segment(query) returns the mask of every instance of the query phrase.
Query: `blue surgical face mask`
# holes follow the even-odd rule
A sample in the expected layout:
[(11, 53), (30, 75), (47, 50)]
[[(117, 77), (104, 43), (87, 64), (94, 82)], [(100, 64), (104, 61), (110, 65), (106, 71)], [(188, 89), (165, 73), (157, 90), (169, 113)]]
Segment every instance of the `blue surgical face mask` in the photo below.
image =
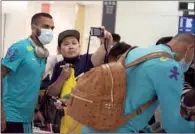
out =
[[(185, 61), (187, 53), (189, 49), (187, 49), (185, 56), (182, 60), (178, 62), (180, 66), (182, 69), (183, 73), (187, 72), (192, 63), (193, 59), (193, 57), (190, 62), (187, 62)], [(194, 55), (193, 56), (194, 58)]]
[(39, 26), (33, 25), (40, 30), (40, 35), (37, 35), (38, 38), (42, 45), (44, 45), (48, 44), (52, 41), (53, 37), (53, 33), (52, 29), (46, 29), (37, 27)]
[(186, 63), (185, 59), (182, 59), (179, 63), (179, 64), (182, 69), (183, 73), (187, 72), (187, 71), (189, 68), (192, 62), (193, 61)]
[(40, 29), (41, 33), (38, 37), (39, 41), (44, 45), (48, 44), (52, 41), (53, 37), (53, 31), (50, 29), (44, 29), (42, 28)]

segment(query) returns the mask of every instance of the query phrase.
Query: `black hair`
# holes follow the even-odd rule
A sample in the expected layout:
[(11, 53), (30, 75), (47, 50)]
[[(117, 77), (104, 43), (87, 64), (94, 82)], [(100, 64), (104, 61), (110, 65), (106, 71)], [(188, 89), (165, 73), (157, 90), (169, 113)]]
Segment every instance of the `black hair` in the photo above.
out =
[(54, 18), (49, 14), (47, 13), (38, 13), (34, 15), (33, 16), (31, 20), (31, 25), (34, 24), (36, 25), (38, 20), (42, 17), (46, 17), (52, 19)]
[(121, 38), (119, 34), (113, 33), (112, 32), (113, 41), (118, 42), (120, 42)]
[(166, 36), (168, 37), (163, 37), (159, 39), (156, 43), (156, 45), (162, 44), (166, 44), (171, 41), (173, 37), (171, 36)]
[(128, 44), (124, 42), (120, 42), (118, 43), (112, 47), (108, 55), (108, 57), (111, 56), (115, 58), (116, 58), (120, 55), (125, 53), (130, 47), (131, 49), (131, 45)]

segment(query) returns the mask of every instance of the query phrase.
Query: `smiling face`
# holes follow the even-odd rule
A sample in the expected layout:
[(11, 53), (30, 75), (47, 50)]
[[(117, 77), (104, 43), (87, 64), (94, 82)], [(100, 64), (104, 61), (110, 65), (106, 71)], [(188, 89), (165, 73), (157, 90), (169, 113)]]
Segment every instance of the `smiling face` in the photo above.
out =
[(65, 37), (62, 42), (58, 48), (58, 49), (63, 56), (63, 57), (67, 58), (71, 58), (76, 57), (80, 55), (80, 45), (78, 39), (73, 36), (68, 36), (70, 37)]

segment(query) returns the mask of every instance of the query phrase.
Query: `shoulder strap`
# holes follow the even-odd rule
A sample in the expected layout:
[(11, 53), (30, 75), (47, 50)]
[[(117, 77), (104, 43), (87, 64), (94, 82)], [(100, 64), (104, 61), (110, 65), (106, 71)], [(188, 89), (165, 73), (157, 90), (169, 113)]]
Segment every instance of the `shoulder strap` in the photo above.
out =
[(158, 99), (157, 96), (153, 98), (153, 99), (139, 107), (138, 109), (133, 112), (129, 114), (121, 120), (120, 125), (121, 125), (127, 122), (133, 118), (140, 114), (144, 111), (149, 107), (155, 103)]
[(139, 58), (136, 60), (126, 65), (126, 68), (128, 68), (141, 63), (143, 62), (154, 58), (165, 57), (173, 59), (175, 58), (170, 54), (168, 52), (164, 52), (162, 51), (160, 52), (154, 52), (146, 55), (140, 58)]
[(158, 99), (159, 98), (155, 97), (154, 98), (147, 103), (146, 103), (141, 106), (135, 111), (131, 113), (127, 116), (126, 115), (126, 119), (127, 121), (142, 113), (144, 111), (149, 107), (155, 103)]
[[(174, 57), (170, 54), (166, 52), (153, 52), (155, 53), (151, 53), (144, 56), (136, 60), (131, 63), (126, 65), (126, 68), (128, 68), (143, 62), (153, 58), (164, 57), (170, 58), (173, 59)], [(157, 100), (158, 99), (156, 95), (153, 99), (139, 107), (137, 110), (131, 113), (122, 119), (120, 123), (121, 123), (121, 125), (133, 118), (140, 114), (144, 111), (149, 107), (154, 104)]]
[(120, 62), (125, 65), (125, 58), (126, 58), (128, 53), (132, 50), (138, 47), (136, 46), (134, 46), (130, 48), (123, 54), (122, 55), (118, 60), (118, 62)]

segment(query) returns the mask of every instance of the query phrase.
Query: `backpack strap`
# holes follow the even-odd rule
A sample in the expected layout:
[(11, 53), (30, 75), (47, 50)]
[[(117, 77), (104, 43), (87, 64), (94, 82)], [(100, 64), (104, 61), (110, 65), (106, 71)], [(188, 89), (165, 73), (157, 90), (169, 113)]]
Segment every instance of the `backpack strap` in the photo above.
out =
[(139, 107), (138, 109), (131, 113), (127, 115), (124, 119), (122, 124), (123, 124), (133, 118), (140, 114), (144, 111), (149, 107), (153, 105), (158, 99), (156, 95), (153, 99)]
[[(166, 52), (161, 51), (163, 52), (154, 52), (146, 55), (126, 65), (126, 68), (128, 68), (143, 62), (148, 60), (150, 59), (162, 57), (165, 57), (173, 59), (175, 58), (170, 54)], [(149, 107), (153, 105), (158, 99), (156, 95), (153, 99), (139, 107), (138, 109), (133, 112), (129, 114), (120, 121), (121, 125), (133, 118), (140, 114), (144, 111)], [(129, 51), (128, 51), (126, 55), (125, 56), (127, 55)]]
[(124, 117), (119, 121), (120, 125), (120, 126), (127, 122), (133, 118), (140, 114), (144, 111), (149, 107), (153, 105), (158, 99), (156, 95), (153, 99), (139, 107), (138, 109), (129, 114), (125, 117)]
[(132, 50), (138, 47), (136, 46), (134, 46), (130, 48), (123, 54), (121, 56), (117, 61), (117, 62), (121, 62), (125, 67), (125, 60), (127, 56), (128, 53)]
[(143, 62), (151, 59), (156, 58), (164, 57), (174, 59), (174, 57), (170, 54), (168, 52), (158, 51), (160, 52), (155, 52), (151, 53), (139, 58), (136, 60), (126, 65), (126, 69), (127, 68), (134, 66)]

